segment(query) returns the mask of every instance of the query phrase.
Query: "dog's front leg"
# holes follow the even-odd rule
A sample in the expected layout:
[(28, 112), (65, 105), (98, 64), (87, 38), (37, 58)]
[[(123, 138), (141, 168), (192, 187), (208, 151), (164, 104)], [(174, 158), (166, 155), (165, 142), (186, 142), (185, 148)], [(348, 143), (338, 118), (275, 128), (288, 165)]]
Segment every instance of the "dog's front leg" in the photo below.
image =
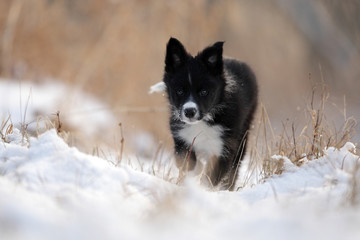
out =
[(192, 149), (190, 152), (190, 147), (184, 142), (180, 140), (175, 140), (175, 154), (176, 166), (181, 170), (186, 172), (189, 171), (193, 170), (196, 164), (196, 156), (194, 151)]

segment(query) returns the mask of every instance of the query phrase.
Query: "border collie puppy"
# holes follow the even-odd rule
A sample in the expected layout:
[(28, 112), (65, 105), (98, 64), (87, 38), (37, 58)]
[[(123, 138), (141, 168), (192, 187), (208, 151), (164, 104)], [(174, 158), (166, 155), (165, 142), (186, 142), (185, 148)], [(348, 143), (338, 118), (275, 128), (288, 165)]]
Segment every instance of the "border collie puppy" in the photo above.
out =
[(201, 181), (219, 189), (226, 189), (233, 190), (237, 176), (239, 165), (245, 154), (249, 128), (252, 121), (257, 104), (257, 91), (256, 77), (248, 65), (234, 59), (223, 58), (223, 42), (218, 42), (206, 48), (194, 57), (187, 52), (181, 42), (171, 37), (167, 45), (165, 63), (165, 71), (163, 79), (164, 89), (167, 93), (171, 108), (170, 127), (175, 145), (176, 164), (180, 168), (193, 171), (197, 174), (201, 174)]

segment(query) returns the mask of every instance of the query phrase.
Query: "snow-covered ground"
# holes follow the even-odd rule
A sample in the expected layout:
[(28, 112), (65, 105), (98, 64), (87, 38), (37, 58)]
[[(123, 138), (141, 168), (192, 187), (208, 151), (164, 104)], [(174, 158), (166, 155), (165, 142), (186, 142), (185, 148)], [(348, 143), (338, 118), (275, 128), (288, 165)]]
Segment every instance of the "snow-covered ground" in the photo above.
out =
[[(354, 153), (355, 147), (352, 143), (348, 143), (339, 150), (332, 148), (326, 149), (324, 157), (310, 161), (300, 167), (294, 166), (287, 158), (275, 155), (274, 159), (283, 159), (285, 170), (281, 175), (276, 175), (252, 186), (248, 185), (236, 192), (221, 191), (215, 192), (204, 189), (197, 184), (195, 179), (188, 179), (181, 185), (176, 185), (177, 170), (168, 168), (167, 162), (152, 164), (149, 168), (128, 164), (127, 158), (134, 158), (132, 162), (137, 163), (136, 157), (125, 156), (121, 164), (116, 164), (116, 158), (104, 159), (82, 153), (77, 149), (69, 146), (57, 134), (55, 130), (49, 130), (37, 137), (24, 138), (19, 130), (15, 128), (0, 139), (0, 239), (337, 239), (360, 239), (360, 168), (360, 158)], [(8, 101), (8, 105), (14, 104), (12, 111), (19, 111), (19, 105)], [(41, 98), (43, 93), (39, 91), (35, 96)], [(54, 107), (49, 105), (49, 112)], [(243, 173), (247, 171), (244, 164)]]
[(28, 130), (33, 131), (44, 126), (46, 119), (55, 119), (58, 111), (60, 112), (60, 119), (67, 123), (68, 127), (81, 132), (88, 137), (103, 130), (110, 125), (116, 126), (116, 120), (109, 107), (93, 97), (72, 86), (68, 86), (60, 82), (53, 79), (49, 79), (43, 83), (36, 83), (28, 81), (21, 81), (10, 79), (4, 79), (0, 78), (0, 123), (10, 117), (14, 125), (18, 127), (22, 124), (26, 124)]
[(360, 206), (351, 206), (352, 182), (355, 176), (360, 180), (360, 171), (354, 173), (354, 165), (359, 164), (359, 157), (353, 154), (354, 145), (348, 142), (340, 151), (332, 148), (326, 149), (326, 156), (309, 162), (298, 168), (286, 160), (285, 171), (280, 175), (267, 179), (264, 183), (245, 188), (237, 192), (213, 192), (203, 189), (191, 180), (180, 186), (166, 181), (150, 174), (134, 170), (125, 164), (115, 165), (109, 161), (81, 153), (75, 148), (71, 148), (57, 135), (55, 130), (48, 131), (36, 138), (31, 138), (29, 143), (23, 143), (21, 133), (16, 129), (0, 143), (0, 225), (1, 239), (270, 239), (360, 239)]

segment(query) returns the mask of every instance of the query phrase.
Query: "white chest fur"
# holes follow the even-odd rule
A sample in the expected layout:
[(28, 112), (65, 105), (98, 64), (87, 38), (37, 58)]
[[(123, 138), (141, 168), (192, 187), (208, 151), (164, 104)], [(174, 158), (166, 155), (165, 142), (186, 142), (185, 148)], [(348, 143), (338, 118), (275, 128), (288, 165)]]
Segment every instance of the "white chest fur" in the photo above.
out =
[(187, 144), (191, 145), (194, 139), (195, 139), (194, 143), (193, 148), (197, 154), (205, 155), (209, 156), (215, 156), (217, 157), (222, 155), (223, 151), (223, 146), (224, 144), (221, 137), (223, 133), (224, 129), (220, 125), (208, 126), (205, 122), (201, 121), (195, 124), (187, 124), (183, 129), (178, 132), (178, 137), (182, 138)]

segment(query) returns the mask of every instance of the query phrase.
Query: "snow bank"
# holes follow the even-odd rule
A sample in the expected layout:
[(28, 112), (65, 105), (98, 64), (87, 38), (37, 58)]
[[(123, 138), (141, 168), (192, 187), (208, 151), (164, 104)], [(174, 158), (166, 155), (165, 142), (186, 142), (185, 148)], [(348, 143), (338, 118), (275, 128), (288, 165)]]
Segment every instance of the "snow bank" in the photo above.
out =
[(54, 119), (57, 111), (60, 111), (61, 120), (66, 122), (70, 128), (76, 129), (90, 136), (101, 131), (109, 126), (116, 126), (116, 120), (114, 116), (110, 111), (108, 106), (91, 96), (78, 89), (50, 79), (46, 82), (41, 84), (37, 84), (33, 82), (21, 81), (0, 78), (0, 124), (10, 116), (15, 126), (19, 126), (23, 123), (28, 124), (28, 129), (35, 131), (39, 125), (44, 126), (44, 119), (38, 119), (39, 116)]
[(360, 239), (360, 207), (348, 205), (351, 192), (351, 182), (355, 175), (360, 180), (359, 172), (354, 174), (354, 165), (359, 163), (359, 157), (352, 153), (354, 147), (350, 142), (339, 150), (332, 148), (326, 149), (326, 156), (320, 159), (311, 161), (301, 167), (296, 167), (287, 162), (283, 174), (268, 179), (262, 184), (245, 188), (237, 192), (210, 192), (201, 188), (190, 180), (183, 186), (178, 186), (147, 173), (136, 171), (126, 165), (116, 166), (109, 161), (81, 153), (75, 148), (71, 148), (52, 130), (29, 140), (28, 146), (22, 146), (19, 131), (15, 130), (5, 141), (0, 139), (0, 227), (1, 239), (273, 239)]

